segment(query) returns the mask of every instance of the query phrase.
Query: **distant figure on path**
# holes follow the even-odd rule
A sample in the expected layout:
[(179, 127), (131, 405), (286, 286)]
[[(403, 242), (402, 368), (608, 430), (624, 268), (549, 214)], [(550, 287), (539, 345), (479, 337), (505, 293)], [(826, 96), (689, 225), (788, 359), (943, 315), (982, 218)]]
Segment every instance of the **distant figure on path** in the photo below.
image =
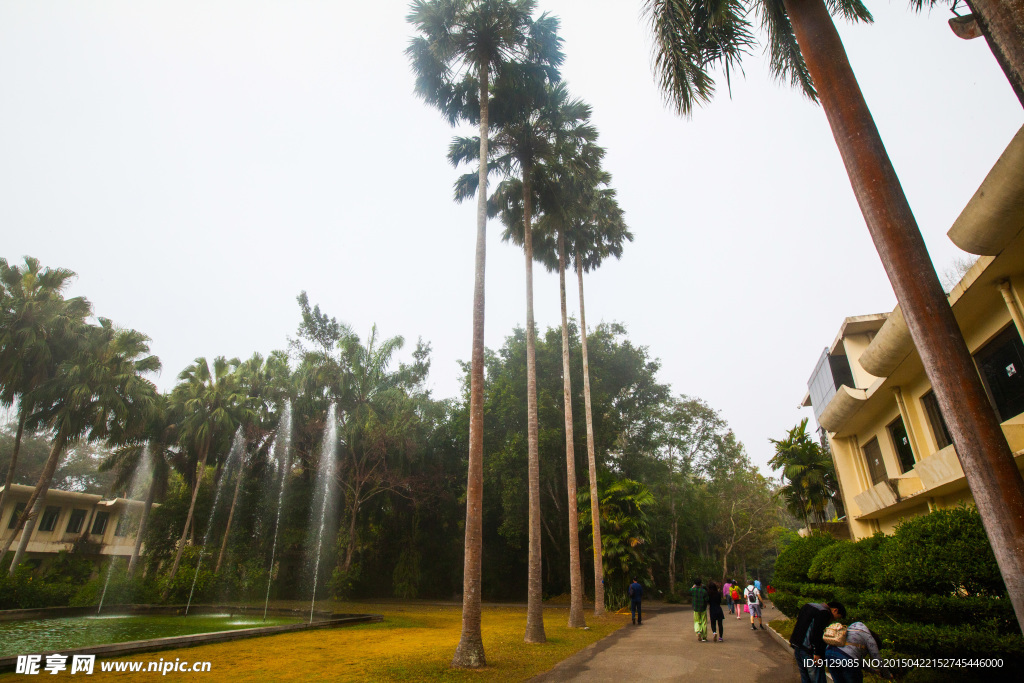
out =
[(824, 655), (827, 647), (823, 639), (824, 630), (831, 622), (846, 617), (845, 607), (839, 602), (828, 603), (808, 603), (802, 606), (798, 614), (796, 623), (790, 639), (790, 646), (794, 649), (795, 659), (801, 675), (801, 683), (826, 683)]
[(712, 641), (716, 642), (724, 640), (724, 630), (723, 625), (724, 615), (722, 607), (723, 592), (718, 589), (717, 584), (710, 582), (708, 588), (709, 610), (708, 617), (712, 633), (715, 634)]
[(694, 626), (698, 642), (706, 642), (708, 619), (707, 611), (709, 598), (707, 589), (701, 585), (703, 580), (696, 578), (693, 585), (690, 590), (692, 598), (692, 603), (694, 611)]
[(633, 625), (642, 624), (642, 616), (641, 605), (643, 590), (636, 578), (634, 577), (628, 589), (628, 595), (630, 599), (630, 606)]
[(722, 593), (723, 597), (727, 600), (728, 605), (730, 614), (734, 614), (734, 602), (732, 598), (731, 592), (731, 588), (734, 582), (730, 580), (731, 581), (727, 581), (723, 584)]
[(761, 594), (759, 588), (754, 583), (750, 583), (745, 590), (744, 595), (746, 597), (748, 609), (750, 613), (751, 630), (758, 630), (754, 625), (755, 616), (759, 623), (761, 630), (765, 630), (763, 623), (761, 606)]
[(730, 602), (734, 604), (736, 617), (739, 620), (742, 616), (740, 605), (741, 596), (740, 589), (735, 579), (732, 583), (730, 590)]

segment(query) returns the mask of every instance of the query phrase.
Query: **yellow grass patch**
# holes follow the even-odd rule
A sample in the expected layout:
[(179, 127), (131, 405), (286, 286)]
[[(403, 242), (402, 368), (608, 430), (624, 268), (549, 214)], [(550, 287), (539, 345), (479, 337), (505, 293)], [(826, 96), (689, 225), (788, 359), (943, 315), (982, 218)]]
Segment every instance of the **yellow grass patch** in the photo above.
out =
[(212, 663), (210, 674), (154, 674), (100, 673), (99, 661), (91, 680), (123, 680), (135, 679), (235, 681), (255, 682), (324, 680), (339, 681), (388, 680), (416, 681), (437, 680), (525, 680), (546, 670), (590, 644), (614, 632), (626, 623), (624, 616), (612, 614), (599, 619), (587, 615), (588, 630), (567, 628), (567, 609), (545, 609), (545, 626), (548, 642), (533, 646), (523, 643), (526, 622), (525, 607), (487, 607), (482, 612), (482, 630), (488, 667), (475, 671), (452, 670), (449, 666), (461, 633), (461, 607), (408, 603), (338, 603), (333, 608), (338, 612), (383, 614), (383, 623), (288, 634), (125, 657), (121, 661), (208, 661)]

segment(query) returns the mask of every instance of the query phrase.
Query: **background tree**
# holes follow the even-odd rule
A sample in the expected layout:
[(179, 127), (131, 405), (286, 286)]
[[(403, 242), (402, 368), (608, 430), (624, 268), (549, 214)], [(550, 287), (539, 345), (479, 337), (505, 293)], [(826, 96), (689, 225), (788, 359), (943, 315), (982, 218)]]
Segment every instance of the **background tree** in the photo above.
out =
[(823, 521), (824, 512), (838, 490), (834, 464), (829, 454), (807, 432), (807, 418), (788, 431), (784, 439), (770, 441), (774, 444), (775, 454), (769, 463), (775, 470), (781, 470), (784, 485), (777, 494), (785, 500), (788, 510), (802, 521), (809, 530), (813, 522)]

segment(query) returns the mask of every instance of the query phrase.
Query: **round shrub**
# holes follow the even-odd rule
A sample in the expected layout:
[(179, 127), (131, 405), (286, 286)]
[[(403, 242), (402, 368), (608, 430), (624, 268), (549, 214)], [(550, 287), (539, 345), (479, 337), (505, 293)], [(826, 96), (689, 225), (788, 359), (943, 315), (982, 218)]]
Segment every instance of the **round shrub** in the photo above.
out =
[(827, 583), (838, 583), (835, 578), (834, 571), (839, 563), (852, 548), (854, 544), (849, 541), (839, 541), (821, 549), (814, 558), (807, 573), (808, 578), (812, 581)]
[(839, 558), (832, 571), (835, 583), (847, 587), (859, 589), (868, 589), (877, 586), (882, 575), (881, 550), (890, 538), (879, 532), (871, 536), (851, 544)]
[(902, 522), (891, 539), (880, 548), (883, 587), (895, 590), (936, 594), (1001, 595), (1005, 593), (1005, 587), (989, 542), (976, 508), (961, 507), (935, 511), (929, 514)]
[(803, 582), (808, 580), (808, 572), (815, 557), (822, 549), (837, 542), (834, 538), (829, 535), (821, 533), (814, 533), (809, 536), (793, 542), (778, 556), (775, 567), (774, 580), (782, 582)]

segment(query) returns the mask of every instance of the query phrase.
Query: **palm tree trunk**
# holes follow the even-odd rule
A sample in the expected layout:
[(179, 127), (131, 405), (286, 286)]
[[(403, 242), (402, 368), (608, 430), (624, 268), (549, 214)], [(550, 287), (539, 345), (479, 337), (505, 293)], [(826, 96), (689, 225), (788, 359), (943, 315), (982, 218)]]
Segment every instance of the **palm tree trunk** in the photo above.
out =
[(358, 494), (356, 494), (350, 514), (348, 540), (342, 567), (343, 572), (348, 572), (351, 567), (356, 543), (356, 536), (357, 515), (360, 503)]
[(216, 576), (218, 574), (224, 557), (233, 519), (234, 511), (235, 511), (241, 483), (244, 473), (244, 448), (240, 455), (240, 465), (228, 518), (214, 573)]
[(193, 522), (194, 511), (211, 443), (212, 435), (208, 435), (203, 445), (203, 450), (200, 462), (197, 467), (196, 480), (182, 534), (171, 570), (169, 574), (163, 598), (166, 599), (171, 589), (171, 582), (175, 576), (180, 564), (189, 531)]
[(140, 550), (149, 516), (155, 497), (157, 485), (156, 476), (155, 472), (148, 492), (133, 551), (127, 570), (127, 575), (129, 578), (134, 574), (140, 554)]
[(524, 640), (529, 643), (545, 643), (546, 639), (543, 621), (543, 596), (542, 573), (539, 452), (539, 436), (536, 371), (536, 336), (534, 315), (533, 279), (532, 206), (532, 189), (531, 184), (532, 164), (525, 162), (522, 167), (524, 226), (524, 245), (526, 280), (526, 325), (528, 438), (529, 538), (527, 622)]
[(13, 483), (13, 479), (20, 450), (24, 428), (27, 416), (27, 411), (23, 410), (19, 410), (19, 418), (10, 462), (6, 476), (3, 490), (0, 493), (0, 513), (2, 513), (9, 492)]
[(796, 37), (827, 116), (865, 220), (902, 309), (912, 337), (945, 418), (970, 489), (988, 535), (1020, 625), (1024, 631), (1024, 516), (1024, 483), (987, 397), (948, 301), (940, 285), (915, 220), (855, 78), (840, 39), (823, 0), (784, 0)]
[(572, 407), (570, 362), (565, 277), (565, 247), (564, 232), (560, 229), (558, 235), (558, 250), (562, 337), (563, 383), (566, 446), (567, 486), (570, 563), (569, 571), (571, 600), (568, 627), (573, 628), (585, 628), (585, 619), (583, 609), (583, 593), (579, 545), (579, 532)]
[(602, 616), (605, 612), (604, 599), (603, 548), (601, 538), (599, 500), (591, 397), (584, 297), (583, 271), (580, 265), (579, 251), (575, 250), (575, 267), (578, 281), (580, 316), (580, 327), (582, 354), (584, 391), (590, 491), (593, 537), (595, 616)]
[(1020, 102), (1024, 106), (1024, 0), (965, 0), (974, 16), (980, 30)]
[(484, 370), (484, 336), (488, 144), (489, 110), (489, 82), (488, 65), (480, 64), (480, 130), (479, 171), (473, 312), (473, 331), (470, 384), (470, 417), (464, 562), (463, 612), (461, 637), (451, 665), (458, 668), (477, 668), (486, 666), (481, 630), (482, 511), (483, 466)]
[(19, 531), (23, 532), (8, 573), (12, 576), (16, 568), (23, 558), (35, 525), (35, 521), (42, 510), (45, 503), (45, 498), (54, 473), (64, 452), (67, 442), (63, 435), (59, 433), (54, 439), (48, 458), (34, 490), (26, 504), (25, 510), (20, 517), (11, 536), (6, 542), (0, 554), (0, 559), (7, 553)]

